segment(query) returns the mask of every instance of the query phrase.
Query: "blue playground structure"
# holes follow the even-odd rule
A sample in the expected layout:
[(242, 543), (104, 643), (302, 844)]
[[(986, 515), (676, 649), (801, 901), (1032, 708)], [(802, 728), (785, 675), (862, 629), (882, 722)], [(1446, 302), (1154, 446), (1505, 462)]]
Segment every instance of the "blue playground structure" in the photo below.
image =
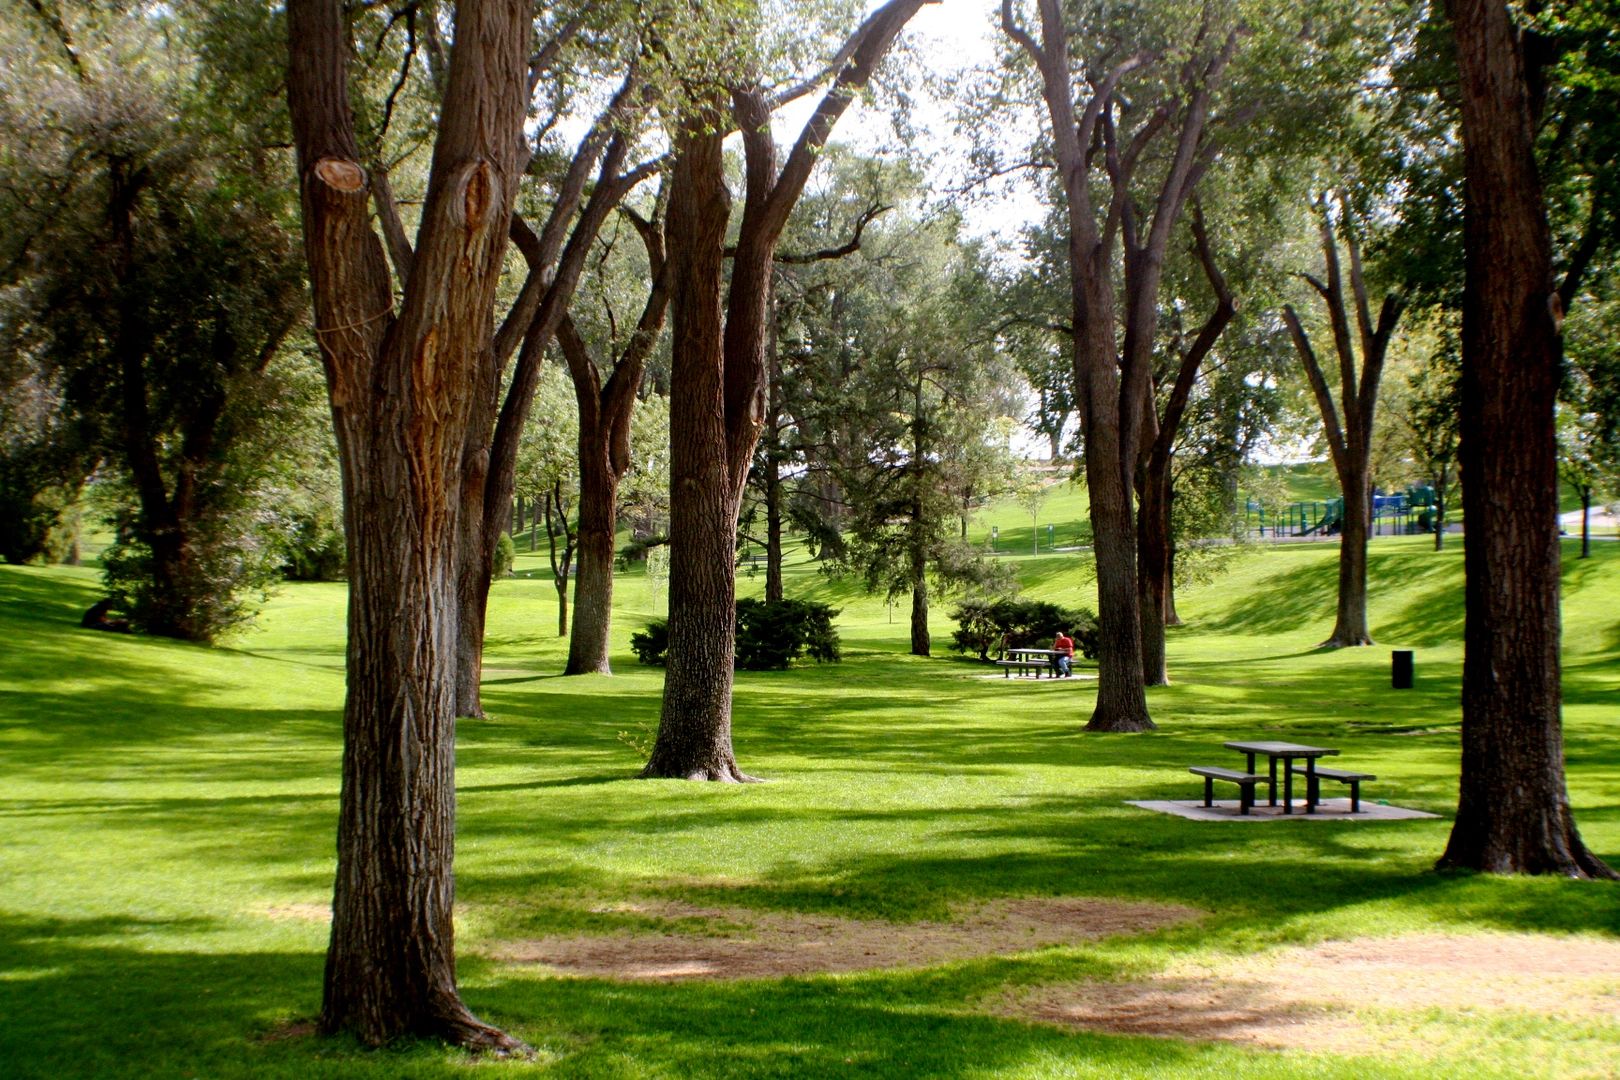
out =
[[(1342, 497), (1328, 500), (1293, 502), (1270, 514), (1259, 504), (1252, 500), (1246, 501), (1246, 521), (1249, 533), (1276, 538), (1338, 535), (1342, 531), (1344, 501)], [(1426, 486), (1412, 486), (1402, 493), (1386, 495), (1375, 492), (1372, 498), (1370, 536), (1433, 533), (1435, 499), (1433, 489)]]

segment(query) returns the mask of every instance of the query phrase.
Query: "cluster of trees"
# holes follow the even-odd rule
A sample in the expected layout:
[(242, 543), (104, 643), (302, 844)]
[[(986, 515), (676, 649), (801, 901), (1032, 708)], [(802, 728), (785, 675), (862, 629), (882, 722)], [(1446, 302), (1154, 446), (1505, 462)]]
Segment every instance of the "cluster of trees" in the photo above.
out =
[[(1043, 121), (1037, 144), (1019, 153), (1048, 170), (1055, 242), (1066, 245), (1069, 319), (1057, 323), (1070, 348), (1097, 548), (1101, 658), (1094, 731), (1152, 728), (1143, 687), (1164, 680), (1160, 470), (1200, 362), (1215, 354), (1234, 308), (1200, 210), (1274, 178), (1272, 200), (1295, 200), (1315, 220), (1320, 258), (1307, 263), (1276, 233), (1273, 244), (1321, 305), (1315, 320), (1274, 283), (1282, 319), (1301, 362), (1345, 496), (1338, 617), (1329, 645), (1366, 644), (1366, 549), (1377, 407), (1386, 360), (1403, 311), (1420, 300), (1443, 342), (1460, 321), (1460, 351), (1442, 347), (1411, 377), (1405, 418), (1415, 451), (1442, 491), (1460, 470), (1470, 534), (1462, 799), (1445, 865), (1609, 875), (1582, 846), (1567, 809), (1559, 739), (1555, 423), (1561, 383), (1574, 426), (1602, 433), (1600, 360), (1613, 343), (1586, 341), (1571, 352), (1587, 361), (1563, 377), (1560, 341), (1564, 313), (1616, 270), (1612, 159), (1594, 151), (1614, 138), (1593, 108), (1614, 107), (1612, 9), (1578, 0), (1519, 10), (1487, 0), (1446, 5), (1394, 3), (1331, 9), (1308, 4), (1258, 17), (1241, 5), (1133, 5), (1130, 31), (1121, 31), (1118, 5), (1001, 2), (1001, 26), (1025, 65), (1005, 70), (1003, 99), (1038, 109)], [(1156, 357), (1164, 318), (1169, 242), (1184, 222), (1216, 303), (1191, 347), (1172, 336), (1180, 367)], [(1275, 219), (1247, 213), (1234, 224), (1265, 231)], [(1240, 150), (1243, 176), (1224, 173)]]
[[(1343, 4), (1001, 0), (1004, 61), (957, 106), (985, 174), (1031, 173), (1048, 208), (1015, 266), (968, 238), (959, 211), (935, 206), (916, 166), (839, 151), (829, 139), (925, 0), (823, 5), (786, 20), (771, 5), (292, 0), (285, 6), (4, 0), (0, 99), (0, 555), (17, 560), (62, 551), (88, 482), (118, 527), (107, 575), (141, 628), (205, 641), (230, 628), (279, 564), (329, 564), (339, 515), (351, 598), (338, 873), (321, 1025), (377, 1043), (411, 1032), (504, 1052), (518, 1044), (465, 1010), (455, 988), (452, 917), (455, 719), (476, 715), (490, 574), (515, 528), (545, 525), (571, 674), (608, 673), (615, 532), (628, 519), (669, 555), (665, 701), (644, 776), (747, 781), (730, 744), (738, 542), (765, 548), (767, 602), (781, 603), (783, 532), (798, 531), (828, 567), (911, 604), (911, 651), (928, 655), (930, 600), (942, 591), (1006, 592), (1006, 577), (962, 542), (974, 507), (1019, 485), (1010, 416), (1024, 412), (1057, 456), (1076, 421), (1096, 553), (1099, 684), (1092, 731), (1150, 729), (1146, 687), (1168, 681), (1164, 644), (1184, 538), (1217, 531), (1235, 508), (1241, 468), (1289, 409), (1314, 406), (1347, 502), (1335, 646), (1367, 643), (1365, 532), (1378, 450), (1398, 427), (1408, 460), (1443, 493), (1461, 472), (1470, 531), (1463, 790), (1448, 866), (1603, 875), (1570, 820), (1558, 738), (1556, 478), (1560, 465), (1588, 502), (1615, 468), (1617, 222), (1613, 111), (1617, 64), (1602, 0), (1560, 0), (1514, 16), (1497, 0)], [(802, 100), (809, 111), (784, 146), (782, 109)], [(1021, 498), (1037, 507), (1044, 487), (1024, 474)]]
[(258, 89), (202, 24), (183, 24), (169, 34), (139, 19), (72, 19), (43, 4), (6, 18), (0, 41), (7, 76), (0, 87), (0, 214), (7, 223), (0, 248), (0, 555), (13, 562), (76, 551), (81, 492), (94, 475), (98, 507), (116, 528), (116, 543), (104, 559), (107, 581), (137, 628), (206, 642), (245, 618), (248, 598), (306, 545), (322, 543), (319, 510), (297, 480), (328, 472), (319, 447), (318, 385), (307, 364), (302, 265), (293, 242), (297, 211), (269, 146), (286, 139), (283, 110), (240, 108)]

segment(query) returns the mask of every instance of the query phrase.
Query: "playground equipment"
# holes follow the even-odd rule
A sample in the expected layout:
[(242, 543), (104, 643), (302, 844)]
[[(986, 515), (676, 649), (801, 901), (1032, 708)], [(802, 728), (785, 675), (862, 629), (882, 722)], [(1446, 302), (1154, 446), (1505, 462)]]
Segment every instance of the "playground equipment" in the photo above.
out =
[[(1301, 501), (1286, 505), (1270, 516), (1269, 529), (1272, 537), (1320, 535), (1332, 535), (1337, 533), (1342, 522), (1343, 499), (1321, 501)], [(1251, 500), (1246, 505), (1249, 528), (1253, 531), (1258, 523), (1258, 535), (1264, 538), (1268, 533), (1268, 515), (1264, 507)]]
[[(1338, 535), (1342, 530), (1344, 503), (1342, 497), (1328, 500), (1298, 501), (1284, 506), (1269, 515), (1263, 506), (1252, 500), (1246, 502), (1246, 522), (1250, 532), (1257, 532), (1261, 538), (1270, 535), (1274, 538)], [(1375, 492), (1371, 501), (1369, 534), (1375, 536), (1432, 533), (1434, 529), (1436, 499), (1432, 488), (1416, 484), (1402, 493), (1386, 495)]]

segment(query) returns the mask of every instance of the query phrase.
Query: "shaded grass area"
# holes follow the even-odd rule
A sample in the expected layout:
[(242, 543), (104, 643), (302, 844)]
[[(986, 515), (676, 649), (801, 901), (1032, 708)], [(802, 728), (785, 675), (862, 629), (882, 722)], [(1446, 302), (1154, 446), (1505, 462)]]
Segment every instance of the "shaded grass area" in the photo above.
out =
[[(568, 1076), (1036, 1076), (1561, 1075), (1620, 1057), (1620, 1030), (1596, 1023), (1579, 1035), (1552, 1018), (1427, 1013), (1409, 1022), (1453, 1040), (1489, 1039), (1494, 1058), (1482, 1065), (1397, 1057), (1355, 1058), (1065, 1031), (991, 1015), (986, 1006), (1017, 987), (1137, 978), (1185, 957), (1243, 954), (1302, 942), (1429, 929), (1616, 935), (1620, 906), (1613, 884), (1435, 875), (1449, 821), (1231, 826), (1142, 813), (1125, 800), (1196, 796), (1186, 764), (1225, 761), (1221, 741), (1249, 736), (1327, 743), (1380, 775), (1366, 795), (1447, 815), (1456, 801), (1461, 549), (1434, 554), (1417, 538), (1373, 545), (1372, 624), (1381, 649), (1315, 650), (1331, 625), (1335, 548), (1312, 544), (1246, 554), (1222, 579), (1181, 597), (1187, 625), (1170, 632), (1173, 685), (1150, 694), (1159, 732), (1129, 737), (1083, 735), (1093, 683), (1002, 680), (966, 658), (905, 656), (906, 624), (798, 560), (788, 587), (844, 607), (845, 663), (738, 676), (735, 724), (739, 760), (770, 783), (741, 787), (634, 781), (637, 740), (656, 723), (662, 675), (615, 654), (616, 677), (564, 679), (551, 582), (525, 576), (496, 586), (485, 693), (489, 719), (463, 721), (459, 745), (458, 942), (467, 999), (539, 1048), (534, 1062), (492, 1065), (425, 1043), (371, 1053), (298, 1027), (318, 1009), (341, 747), (342, 588), (290, 586), (267, 609), (257, 630), (217, 650), (78, 630), (76, 617), (97, 595), (88, 571), (0, 567), (0, 753), (6, 776), (0, 803), (0, 1072), (7, 1076), (423, 1076), (539, 1072)], [(554, 977), (487, 959), (502, 942), (553, 934), (671, 929), (623, 904), (641, 898), (897, 921), (945, 918), (954, 906), (998, 897), (1084, 895), (1185, 904), (1208, 913), (1194, 926), (911, 971), (729, 983), (631, 984)], [(1608, 550), (1566, 566), (1566, 734), (1572, 799), (1587, 843), (1620, 860), (1620, 760), (1613, 692), (1620, 687), (1620, 566)], [(1071, 556), (1021, 559), (1018, 570), (1037, 595), (1084, 603), (1093, 583)], [(621, 643), (659, 598), (635, 575), (619, 587)], [(1388, 646), (1417, 650), (1418, 687), (1390, 690)]]

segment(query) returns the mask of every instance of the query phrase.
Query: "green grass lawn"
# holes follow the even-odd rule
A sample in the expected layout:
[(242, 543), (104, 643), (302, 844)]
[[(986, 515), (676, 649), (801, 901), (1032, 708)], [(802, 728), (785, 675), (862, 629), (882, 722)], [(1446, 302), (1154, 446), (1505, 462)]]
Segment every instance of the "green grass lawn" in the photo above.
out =
[[(1242, 553), (1226, 575), (1179, 598), (1186, 624), (1169, 635), (1173, 686), (1149, 693), (1159, 732), (1135, 736), (1083, 735), (1092, 683), (996, 679), (948, 650), (947, 604), (935, 610), (936, 658), (906, 656), (906, 616), (794, 563), (788, 590), (842, 606), (843, 664), (738, 676), (734, 736), (742, 767), (771, 781), (747, 787), (636, 781), (636, 743), (657, 720), (661, 673), (634, 665), (626, 641), (661, 602), (639, 575), (620, 583), (615, 678), (562, 678), (553, 586), (534, 555), (494, 589), (485, 689), (489, 719), (463, 722), (459, 750), (458, 944), (463, 992), (474, 1009), (537, 1047), (533, 1062), (485, 1063), (430, 1043), (373, 1051), (301, 1034), (319, 1003), (339, 770), (344, 588), (290, 585), (271, 600), (255, 629), (216, 649), (78, 630), (76, 617), (99, 595), (92, 570), (0, 567), (0, 1016), (0, 1077), (874, 1076), (1163, 1077), (1607, 1076), (1620, 1063), (1620, 1022), (1529, 1010), (1363, 1004), (1357, 1017), (1385, 1037), (1383, 1048), (1274, 1050), (1215, 1041), (1093, 1033), (1003, 1015), (1008, 996), (1077, 986), (1117, 988), (1189, 963), (1213, 968), (1313, 943), (1417, 933), (1513, 932), (1611, 945), (1620, 933), (1620, 892), (1613, 884), (1433, 874), (1456, 796), (1461, 553), (1413, 537), (1373, 543), (1372, 649), (1315, 652), (1332, 625), (1336, 547), (1311, 543)], [(983, 900), (1059, 896), (1175, 903), (1203, 914), (1176, 928), (912, 969), (738, 981), (636, 982), (552, 976), (499, 958), (506, 944), (549, 935), (692, 929), (635, 908), (670, 901), (766, 912), (886, 920), (899, 931)], [(1185, 765), (1233, 758), (1219, 744), (1244, 735), (1328, 743), (1379, 775), (1365, 796), (1443, 815), (1430, 821), (1199, 823), (1137, 810), (1126, 799), (1195, 797)], [(1586, 842), (1620, 863), (1620, 545), (1603, 544), (1591, 560), (1566, 562), (1566, 745), (1571, 796)], [(1093, 586), (1079, 556), (1012, 557), (1035, 595), (1087, 603)], [(1389, 648), (1416, 649), (1418, 688), (1389, 689)]]

